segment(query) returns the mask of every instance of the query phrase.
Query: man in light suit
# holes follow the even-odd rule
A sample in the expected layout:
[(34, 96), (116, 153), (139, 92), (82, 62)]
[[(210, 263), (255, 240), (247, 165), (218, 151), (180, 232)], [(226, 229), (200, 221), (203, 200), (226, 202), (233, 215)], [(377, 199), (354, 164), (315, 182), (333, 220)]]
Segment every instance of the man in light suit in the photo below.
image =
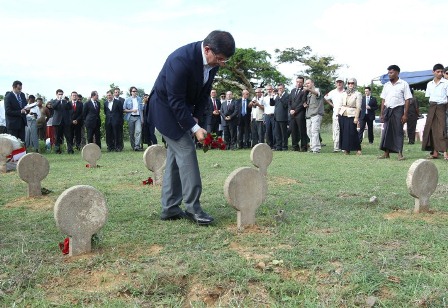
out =
[(27, 122), (26, 117), (27, 111), (24, 107), (28, 104), (25, 96), (22, 92), (22, 83), (19, 81), (14, 81), (12, 86), (13, 90), (6, 95), (4, 99), (5, 115), (6, 121), (6, 125), (7, 133), (16, 137), (20, 139), (25, 143), (25, 127), (27, 126)]
[(124, 103), (123, 109), (126, 114), (125, 118), (128, 123), (129, 133), (131, 146), (132, 150), (137, 151), (142, 151), (141, 142), (142, 133), (143, 113), (143, 106), (142, 99), (138, 96), (138, 92), (137, 87), (130, 87), (130, 92), (131, 96), (126, 99)]
[(121, 134), (122, 129), (123, 125), (123, 106), (120, 101), (114, 98), (111, 89), (106, 94), (106, 100), (104, 104), (105, 123), (106, 137), (107, 151), (120, 151), (120, 147), (122, 143), (123, 136)]
[(64, 94), (63, 90), (59, 89), (56, 92), (56, 98), (50, 102), (50, 106), (54, 111), (52, 124), (55, 129), (55, 149), (56, 153), (61, 154), (61, 146), (65, 137), (67, 144), (67, 151), (69, 154), (73, 154), (72, 141), (70, 137), (71, 120), (70, 109), (71, 111), (71, 106), (66, 98), (63, 96)]
[(373, 126), (373, 122), (375, 119), (375, 112), (378, 108), (377, 101), (375, 97), (371, 96), (371, 87), (365, 87), (365, 96), (362, 97), (361, 112), (359, 118), (359, 128), (358, 136), (360, 140), (360, 144), (362, 141), (366, 123), (368, 128), (368, 135), (369, 143), (373, 145), (374, 137)]
[(239, 106), (236, 100), (233, 100), (233, 93), (230, 91), (226, 91), (226, 99), (221, 104), (221, 108), (220, 113), (223, 120), (222, 123), (224, 138), (226, 144), (226, 148), (229, 149), (236, 150), (237, 126), (239, 118), (240, 110)]
[(83, 118), (85, 126), (87, 133), (87, 143), (91, 143), (95, 142), (101, 149), (101, 137), (100, 126), (101, 128), (100, 110), (101, 106), (98, 100), (98, 95), (97, 91), (91, 91), (91, 99), (86, 102), (83, 107)]
[[(149, 105), (150, 110), (149, 115), (159, 132), (163, 135), (168, 147), (167, 153), (165, 174), (163, 180), (161, 203), (162, 207), (161, 220), (170, 220), (187, 218), (203, 226), (212, 223), (214, 219), (203, 211), (199, 201), (202, 190), (202, 186), (194, 141), (192, 133), (200, 143), (205, 139), (207, 131), (198, 125), (198, 117), (202, 116), (207, 103), (212, 83), (219, 66), (223, 66), (235, 52), (235, 41), (230, 33), (222, 31), (212, 31), (204, 40), (186, 45), (174, 51), (167, 59), (158, 77), (150, 94)], [(187, 211), (182, 211), (180, 207), (183, 199)]]

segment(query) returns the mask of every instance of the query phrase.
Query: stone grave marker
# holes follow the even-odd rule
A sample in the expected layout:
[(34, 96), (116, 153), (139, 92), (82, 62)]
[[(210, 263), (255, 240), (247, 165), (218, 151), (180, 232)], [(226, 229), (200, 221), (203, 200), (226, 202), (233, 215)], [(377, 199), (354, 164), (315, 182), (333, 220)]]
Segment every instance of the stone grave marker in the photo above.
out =
[(17, 167), (18, 174), (20, 178), (24, 181), (28, 183), (28, 197), (40, 196), (42, 195), (41, 188), (41, 181), (48, 175), (49, 171), (49, 163), (47, 159), (40, 154), (36, 153), (28, 153), (21, 157), (18, 162)]
[(70, 237), (69, 244), (69, 256), (74, 256), (90, 252), (91, 250), (91, 237), (103, 227), (107, 219), (108, 211), (104, 195), (93, 187), (86, 185), (78, 185), (67, 189), (60, 195), (56, 201), (54, 209), (54, 216), (56, 224), (60, 231)]
[(13, 143), (8, 139), (0, 136), (0, 173), (6, 173), (7, 171), (6, 163), (7, 161), (7, 156), (10, 155), (13, 150)]
[(237, 210), (237, 225), (238, 229), (255, 224), (255, 214), (257, 209), (265, 200), (267, 193), (267, 178), (266, 180), (267, 169), (272, 160), (272, 151), (267, 144), (258, 144), (251, 150), (251, 159), (253, 164), (259, 168), (258, 169), (247, 167), (238, 168), (229, 175), (224, 184), (224, 195), (231, 206)]
[(253, 148), (250, 155), (251, 160), (254, 165), (259, 168), (259, 170), (265, 177), (267, 174), (267, 169), (270, 164), (272, 161), (273, 157), (273, 153), (271, 149), (268, 144), (264, 143), (260, 143), (253, 147)]
[(152, 171), (154, 178), (153, 180), (155, 185), (162, 185), (163, 179), (163, 174), (165, 167), (166, 163), (167, 151), (165, 147), (161, 145), (152, 145), (146, 149), (143, 155), (143, 161), (148, 170)]
[(82, 148), (82, 158), (89, 163), (89, 167), (92, 168), (96, 168), (97, 166), (97, 162), (101, 157), (101, 150), (99, 146), (97, 144), (93, 143), (89, 143)]
[(406, 183), (410, 193), (415, 199), (414, 213), (429, 212), (429, 199), (436, 189), (438, 182), (438, 171), (434, 163), (428, 160), (424, 159), (419, 159), (413, 163), (410, 167), (408, 171)]

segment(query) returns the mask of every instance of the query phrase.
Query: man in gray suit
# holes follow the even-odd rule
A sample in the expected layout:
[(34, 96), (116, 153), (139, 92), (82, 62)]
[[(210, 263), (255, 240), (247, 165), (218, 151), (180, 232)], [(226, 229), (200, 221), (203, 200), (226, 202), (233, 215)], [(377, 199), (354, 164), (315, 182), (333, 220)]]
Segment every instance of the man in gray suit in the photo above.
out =
[(56, 153), (61, 154), (62, 152), (60, 147), (63, 142), (63, 138), (65, 137), (67, 144), (67, 151), (70, 155), (74, 153), (72, 146), (73, 144), (72, 138), (70, 134), (71, 122), (71, 106), (67, 100), (63, 96), (64, 92), (59, 88), (56, 92), (56, 99), (51, 101), (51, 107), (54, 111), (53, 120), (53, 125), (55, 128), (55, 149)]
[(275, 126), (275, 142), (276, 140), (275, 149), (277, 151), (288, 151), (288, 133), (287, 129), (288, 117), (288, 111), (289, 95), (285, 93), (285, 88), (283, 84), (277, 86), (278, 91), (278, 95), (274, 96), (276, 97), (270, 101), (271, 106), (275, 106), (274, 117), (276, 123)]
[(228, 149), (236, 150), (237, 131), (237, 127), (240, 111), (240, 106), (238, 105), (236, 100), (233, 100), (233, 93), (230, 91), (226, 91), (226, 98), (224, 102), (221, 102), (221, 108), (220, 112), (223, 119), (222, 124), (224, 135), (224, 140), (226, 143), (227, 150)]

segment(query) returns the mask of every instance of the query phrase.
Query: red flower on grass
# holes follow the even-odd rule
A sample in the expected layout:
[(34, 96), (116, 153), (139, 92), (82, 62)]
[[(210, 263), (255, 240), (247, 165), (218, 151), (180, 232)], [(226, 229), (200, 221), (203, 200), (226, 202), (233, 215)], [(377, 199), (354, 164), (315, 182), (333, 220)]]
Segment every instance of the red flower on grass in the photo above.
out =
[(210, 149), (217, 149), (224, 150), (226, 149), (226, 145), (224, 141), (221, 137), (217, 137), (217, 135), (213, 133), (213, 134), (208, 133), (206, 137), (203, 142), (203, 149), (204, 153), (208, 151)]
[(147, 178), (149, 179), (142, 181), (143, 186), (144, 185), (153, 185), (153, 179), (150, 177)]

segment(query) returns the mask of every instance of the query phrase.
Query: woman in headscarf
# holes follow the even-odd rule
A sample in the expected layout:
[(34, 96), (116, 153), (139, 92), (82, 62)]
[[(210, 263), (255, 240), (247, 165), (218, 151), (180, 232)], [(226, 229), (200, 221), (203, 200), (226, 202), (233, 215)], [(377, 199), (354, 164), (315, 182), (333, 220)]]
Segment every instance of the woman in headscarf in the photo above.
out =
[(358, 120), (361, 108), (362, 97), (361, 93), (357, 89), (357, 80), (354, 78), (350, 78), (347, 82), (347, 89), (342, 95), (342, 104), (338, 113), (339, 117), (340, 135), (340, 147), (347, 156), (352, 151), (356, 151), (356, 155), (361, 155), (361, 146), (357, 130)]

